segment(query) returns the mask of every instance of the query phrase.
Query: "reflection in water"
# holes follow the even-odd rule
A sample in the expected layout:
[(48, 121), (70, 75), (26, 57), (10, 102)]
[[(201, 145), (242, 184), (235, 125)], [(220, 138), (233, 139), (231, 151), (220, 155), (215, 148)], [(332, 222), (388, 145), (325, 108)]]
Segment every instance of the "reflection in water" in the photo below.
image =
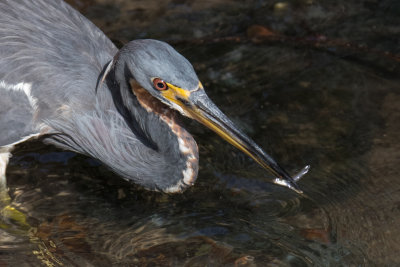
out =
[(3, 255), (0, 259), (0, 263), (3, 265), (8, 266), (8, 264), (18, 266), (21, 264), (20, 260), (15, 256), (15, 252), (24, 249), (30, 251), (32, 255), (35, 255), (38, 260), (45, 265), (50, 267), (55, 265), (62, 266), (62, 262), (55, 257), (52, 252), (57, 246), (50, 240), (49, 241), (50, 248), (46, 244), (37, 234), (37, 228), (33, 227), (28, 223), (26, 214), (17, 209), (11, 199), (6, 188), (3, 185), (0, 189), (1, 198), (0, 199), (0, 222), (1, 242), (0, 249)]
[[(201, 168), (197, 184), (182, 195), (167, 195), (145, 191), (124, 181), (91, 159), (33, 142), (21, 145), (14, 154), (8, 173), (10, 200), (2, 201), (3, 213), (0, 232), (0, 265), (23, 266), (45, 263), (49, 265), (108, 266), (206, 266), (323, 266), (398, 265), (400, 204), (398, 175), (399, 139), (399, 62), (374, 51), (398, 52), (394, 34), (399, 32), (398, 14), (400, 7), (397, 1), (341, 1), (334, 5), (329, 1), (270, 2), (266, 1), (233, 2), (224, 0), (195, 2), (186, 1), (68, 0), (104, 30), (119, 45), (135, 38), (156, 38), (172, 42), (194, 65), (210, 97), (243, 129), (294, 173), (297, 166), (312, 165), (311, 171), (299, 182), (306, 195), (301, 196), (267, 182), (272, 179), (253, 162), (195, 123), (186, 123), (200, 145)], [(186, 43), (182, 41), (206, 37), (242, 36), (254, 24), (266, 25), (273, 32), (293, 37), (292, 41), (263, 43), (241, 42)], [(333, 45), (322, 49), (307, 45), (310, 40), (322, 40), (326, 38), (336, 40), (336, 44), (349, 42), (363, 46), (360, 50)]]

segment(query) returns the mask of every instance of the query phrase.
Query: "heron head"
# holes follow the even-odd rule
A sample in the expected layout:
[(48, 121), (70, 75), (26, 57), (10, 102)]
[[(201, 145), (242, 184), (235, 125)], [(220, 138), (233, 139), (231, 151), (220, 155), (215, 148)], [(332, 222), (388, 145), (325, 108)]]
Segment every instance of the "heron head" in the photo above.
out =
[(110, 65), (123, 70), (114, 74), (117, 75), (124, 75), (120, 77), (115, 77), (119, 80), (124, 80), (130, 84), (132, 89), (138, 85), (170, 108), (178, 111), (185, 116), (196, 120), (211, 129), (227, 141), (255, 160), (256, 162), (269, 171), (278, 179), (275, 183), (286, 186), (298, 192), (301, 192), (298, 188), (294, 179), (274, 160), (232, 123), (217, 107), (208, 97), (192, 66), (187, 59), (181, 55), (169, 45), (164, 42), (153, 40), (135, 40), (124, 46)]

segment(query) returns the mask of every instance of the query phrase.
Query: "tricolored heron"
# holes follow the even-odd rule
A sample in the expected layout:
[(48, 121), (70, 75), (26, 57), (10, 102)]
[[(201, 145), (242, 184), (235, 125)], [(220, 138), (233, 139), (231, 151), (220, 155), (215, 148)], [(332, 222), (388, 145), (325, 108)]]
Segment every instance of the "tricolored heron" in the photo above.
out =
[(5, 176), (5, 170), (12, 148), (17, 144), (32, 138), (42, 137), (45, 142), (96, 158), (120, 175), (149, 189), (171, 193), (180, 192), (195, 182), (198, 171), (198, 150), (195, 140), (176, 119), (178, 112), (205, 125), (252, 158), (276, 177), (275, 182), (299, 190), (295, 182), (304, 172), (293, 178), (257, 145), (237, 128), (213, 103), (207, 96), (191, 64), (168, 44), (154, 40), (139, 40), (131, 41), (119, 50), (99, 29), (78, 12), (61, 0), (0, 0), (0, 170), (0, 175)]

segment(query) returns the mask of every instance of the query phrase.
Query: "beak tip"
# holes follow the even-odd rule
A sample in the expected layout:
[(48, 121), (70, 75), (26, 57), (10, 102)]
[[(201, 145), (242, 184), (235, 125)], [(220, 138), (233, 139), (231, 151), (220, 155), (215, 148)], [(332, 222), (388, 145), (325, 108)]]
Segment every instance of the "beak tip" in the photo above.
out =
[(310, 165), (307, 165), (302, 169), (292, 178), (289, 177), (285, 179), (279, 178), (275, 178), (273, 182), (274, 183), (288, 188), (300, 194), (303, 194), (303, 192), (297, 184), (296, 182), (298, 182), (310, 169)]

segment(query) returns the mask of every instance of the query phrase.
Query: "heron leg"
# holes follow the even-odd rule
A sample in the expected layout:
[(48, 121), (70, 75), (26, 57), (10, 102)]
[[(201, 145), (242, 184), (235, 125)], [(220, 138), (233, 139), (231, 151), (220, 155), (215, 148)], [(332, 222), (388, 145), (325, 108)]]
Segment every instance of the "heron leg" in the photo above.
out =
[(23, 212), (17, 209), (13, 204), (10, 195), (9, 197), (6, 179), (6, 168), (11, 156), (10, 149), (8, 150), (0, 147), (0, 230), (7, 231), (16, 236), (27, 236), (32, 244), (36, 245), (37, 249), (33, 250), (34, 254), (38, 257), (38, 259), (48, 266), (55, 266), (54, 262), (59, 266), (63, 266), (62, 262), (49, 250), (46, 242), (36, 235), (37, 229), (31, 226), (27, 220), (27, 215)]
[(5, 149), (0, 147), (0, 229), (4, 229), (13, 226), (18, 225), (19, 229), (25, 231), (31, 228), (27, 222), (25, 214), (17, 209), (12, 205), (12, 200), (8, 192), (6, 177), (6, 170), (9, 160), (11, 156), (11, 148), (7, 148)]
[(0, 152), (0, 202), (3, 204), (10, 201), (10, 198), (8, 192), (6, 180), (6, 170), (9, 159), (11, 157), (11, 153), (7, 151), (5, 152)]

